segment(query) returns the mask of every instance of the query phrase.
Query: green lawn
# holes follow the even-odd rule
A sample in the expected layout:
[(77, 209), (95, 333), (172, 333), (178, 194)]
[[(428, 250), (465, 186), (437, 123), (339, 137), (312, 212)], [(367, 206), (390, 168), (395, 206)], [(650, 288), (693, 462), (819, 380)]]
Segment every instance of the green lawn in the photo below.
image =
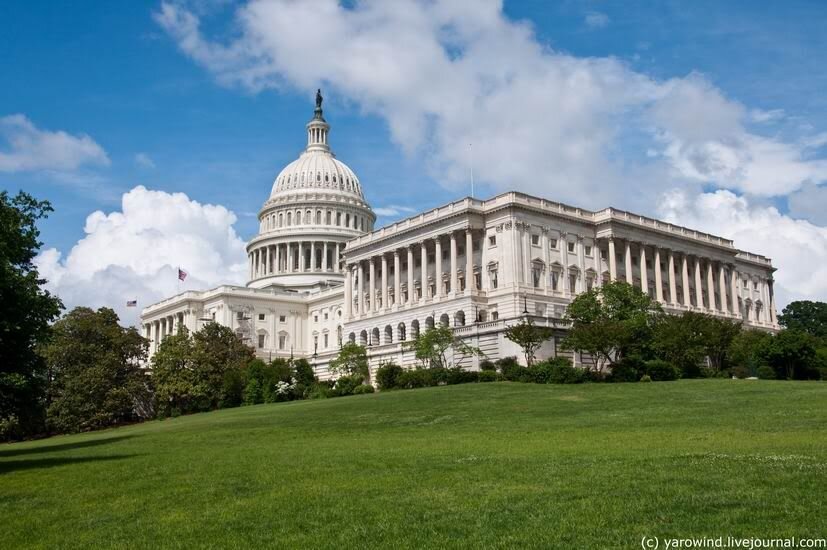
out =
[(76, 436), (63, 436), (37, 442), (0, 446), (0, 548), (74, 546), (182, 547), (270, 546), (351, 548), (360, 546), (640, 548), (641, 536), (827, 537), (827, 383), (812, 382), (738, 381), (717, 379), (643, 384), (556, 386), (508, 383), (476, 384), (240, 408)]

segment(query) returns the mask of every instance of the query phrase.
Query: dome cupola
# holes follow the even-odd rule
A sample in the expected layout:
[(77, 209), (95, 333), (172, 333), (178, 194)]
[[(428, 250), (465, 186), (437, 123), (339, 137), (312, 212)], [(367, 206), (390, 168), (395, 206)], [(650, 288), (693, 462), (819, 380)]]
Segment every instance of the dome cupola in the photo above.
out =
[(372, 230), (376, 217), (364, 197), (359, 179), (347, 165), (336, 158), (329, 145), (330, 126), (323, 116), (321, 90), (316, 92), (316, 104), (313, 117), (307, 124), (307, 145), (298, 158), (286, 166), (275, 179), (270, 196), (259, 213), (260, 227), (258, 235), (249, 242), (247, 247), (250, 264), (250, 279), (248, 286), (262, 288), (273, 285), (281, 285), (298, 288), (326, 284), (340, 284), (344, 279), (339, 267), (339, 256), (347, 241)]

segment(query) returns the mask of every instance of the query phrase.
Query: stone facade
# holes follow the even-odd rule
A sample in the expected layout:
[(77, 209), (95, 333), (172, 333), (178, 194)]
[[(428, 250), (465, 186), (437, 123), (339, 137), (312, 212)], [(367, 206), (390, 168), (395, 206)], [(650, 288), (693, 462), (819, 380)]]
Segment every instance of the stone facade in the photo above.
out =
[[(555, 336), (540, 352), (541, 357), (559, 354), (558, 344), (566, 329), (563, 318), (567, 305), (578, 294), (611, 280), (626, 280), (661, 303), (667, 312), (700, 311), (771, 331), (778, 330), (773, 289), (773, 267), (769, 258), (737, 249), (730, 240), (612, 208), (590, 211), (515, 192), (505, 193), (487, 200), (465, 198), (373, 231), (375, 219), (354, 173), (334, 157), (327, 143), (329, 130), (319, 107), (308, 126), (308, 146), (300, 158), (284, 168), (260, 212), (260, 233), (247, 244), (250, 273), (247, 287), (224, 286), (201, 292), (187, 292), (145, 308), (142, 315), (142, 333), (152, 341), (151, 354), (164, 336), (185, 325), (191, 332), (212, 321), (231, 327), (263, 357), (308, 357), (322, 378), (344, 340), (367, 345), (372, 367), (390, 359), (405, 366), (415, 363), (411, 352), (403, 351), (401, 343), (436, 323), (446, 324), (492, 359), (521, 353), (504, 335), (505, 327), (528, 315), (537, 323), (555, 327)], [(474, 369), (478, 359), (456, 356), (453, 362)]]

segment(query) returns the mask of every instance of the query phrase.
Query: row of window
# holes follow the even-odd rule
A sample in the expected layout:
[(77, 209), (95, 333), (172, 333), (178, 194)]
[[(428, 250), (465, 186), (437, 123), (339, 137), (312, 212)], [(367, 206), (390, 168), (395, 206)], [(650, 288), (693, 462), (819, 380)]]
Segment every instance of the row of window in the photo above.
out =
[(337, 211), (325, 210), (316, 210), (315, 215), (311, 209), (304, 212), (300, 211), (289, 211), (270, 214), (262, 223), (261, 231), (266, 231), (278, 228), (305, 225), (324, 225), (350, 228), (366, 232), (372, 230), (369, 220), (364, 216), (353, 215)]

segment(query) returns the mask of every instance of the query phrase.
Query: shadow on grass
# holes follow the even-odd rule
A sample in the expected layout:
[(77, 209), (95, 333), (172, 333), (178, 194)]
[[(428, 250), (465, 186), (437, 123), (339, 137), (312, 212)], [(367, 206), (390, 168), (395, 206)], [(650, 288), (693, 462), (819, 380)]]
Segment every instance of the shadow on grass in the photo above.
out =
[(10, 446), (10, 448), (5, 448), (0, 447), (0, 458), (36, 454), (56, 452), (93, 447), (121, 441), (135, 437), (134, 435), (123, 435), (113, 437), (93, 439), (83, 441), (41, 445), (29, 448), (19, 448), (16, 446)]
[(0, 461), (0, 475), (14, 471), (38, 469), (75, 464), (95, 462), (103, 462), (131, 458), (139, 455), (105, 455), (103, 456), (77, 457), (49, 458), (21, 460)]

